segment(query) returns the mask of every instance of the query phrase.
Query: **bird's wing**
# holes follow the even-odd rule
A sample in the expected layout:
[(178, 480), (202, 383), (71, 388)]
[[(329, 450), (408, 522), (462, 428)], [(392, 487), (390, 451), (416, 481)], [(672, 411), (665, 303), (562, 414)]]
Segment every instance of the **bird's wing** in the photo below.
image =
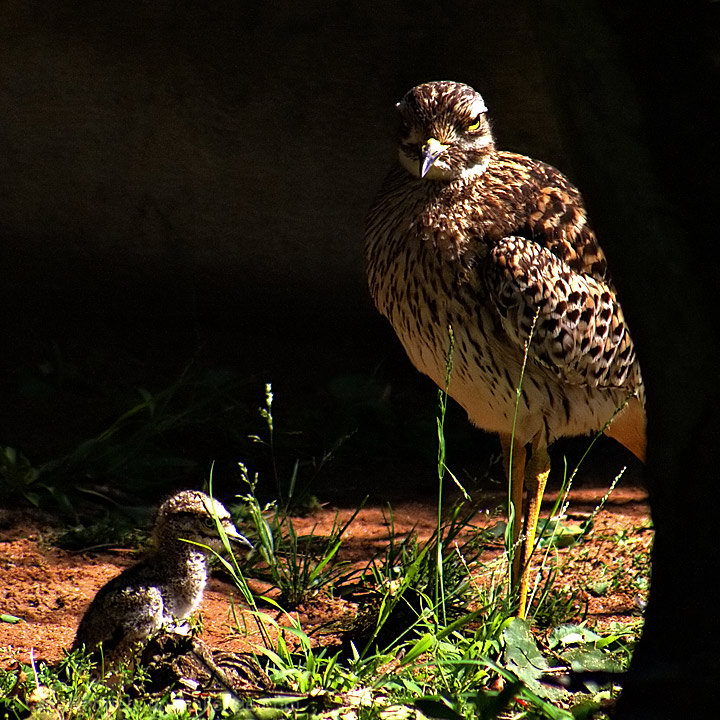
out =
[(640, 382), (633, 344), (613, 289), (607, 282), (577, 271), (550, 250), (534, 241), (520, 236), (511, 236), (499, 240), (491, 249), (485, 268), (485, 285), (500, 317), (502, 326), (510, 339), (523, 348), (533, 332), (528, 348), (528, 356), (545, 366), (566, 383), (596, 387), (626, 387), (631, 392), (639, 388)]

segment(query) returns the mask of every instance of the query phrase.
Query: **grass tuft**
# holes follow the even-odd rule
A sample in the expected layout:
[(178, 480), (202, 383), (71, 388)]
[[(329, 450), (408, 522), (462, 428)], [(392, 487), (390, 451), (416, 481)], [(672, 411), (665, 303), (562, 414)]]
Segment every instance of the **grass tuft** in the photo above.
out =
[[(533, 591), (531, 624), (515, 618), (505, 572), (511, 548), (500, 559), (482, 562), (493, 537), (473, 524), (477, 506), (449, 469), (445, 432), (454, 338), (451, 329), (445, 388), (439, 392), (437, 418), (437, 523), (429, 539), (398, 535), (389, 507), (387, 547), (363, 569), (353, 570), (342, 560), (342, 541), (363, 505), (345, 523), (336, 518), (328, 534), (298, 534), (291, 516), (298, 495), (297, 462), (286, 483), (276, 462), (268, 465), (279, 497), (272, 503), (259, 500), (259, 475), (239, 464), (238, 502), (231, 509), (256, 547), (239, 555), (218, 522), (224, 548), (217, 561), (239, 589), (244, 608), (231, 604), (230, 612), (238, 631), (258, 637), (255, 656), (277, 688), (260, 699), (173, 691), (158, 699), (141, 695), (142, 669), (122, 665), (111, 678), (100, 680), (91, 662), (78, 653), (68, 654), (57, 667), (9, 659), (0, 673), (0, 718), (197, 718), (303, 717), (387, 718), (395, 715), (455, 719), (595, 717), (599, 720), (618, 692), (617, 681), (630, 658), (635, 629), (619, 627), (606, 634), (597, 633), (582, 621), (583, 605), (579, 589), (562, 585), (562, 546), (569, 543), (579, 548), (620, 477), (616, 477), (605, 497), (575, 533), (565, 532), (569, 490), (577, 470), (568, 474), (551, 517), (538, 534), (543, 556)], [(325, 645), (304, 626), (293, 609), (322, 595), (358, 602), (356, 625), (344, 628), (344, 641)], [(264, 436), (252, 436), (272, 455), (277, 451), (272, 389), (268, 384), (263, 408)], [(608, 539), (637, 559), (637, 578), (648, 568), (629, 538)], [(457, 483), (462, 499), (447, 509), (443, 504), (446, 477)], [(4, 456), (16, 467), (15, 481), (22, 487), (27, 466), (13, 454)], [(261, 596), (253, 591), (259, 580), (272, 589)], [(213, 493), (214, 467), (210, 472), (209, 493)]]

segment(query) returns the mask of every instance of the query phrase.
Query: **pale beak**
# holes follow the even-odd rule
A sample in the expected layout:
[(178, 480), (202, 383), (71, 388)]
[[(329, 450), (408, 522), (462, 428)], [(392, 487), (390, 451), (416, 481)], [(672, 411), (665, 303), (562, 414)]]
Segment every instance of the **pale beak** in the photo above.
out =
[(231, 525), (227, 526), (224, 526), (225, 532), (229, 540), (233, 541), (246, 546), (251, 549), (253, 549), (253, 545), (246, 537), (239, 533), (235, 527)]
[(437, 159), (448, 146), (431, 137), (426, 142), (421, 149), (419, 172), (420, 178), (424, 177)]

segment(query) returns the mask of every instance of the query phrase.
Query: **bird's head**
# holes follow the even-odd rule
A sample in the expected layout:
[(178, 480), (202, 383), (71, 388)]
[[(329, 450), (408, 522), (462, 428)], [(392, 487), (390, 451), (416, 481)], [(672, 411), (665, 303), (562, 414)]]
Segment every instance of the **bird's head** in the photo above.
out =
[(227, 539), (249, 547), (253, 546), (235, 527), (229, 512), (222, 503), (200, 491), (194, 490), (186, 490), (178, 493), (167, 500), (158, 508), (153, 531), (156, 548), (164, 549), (180, 541), (188, 541), (206, 546), (218, 552), (223, 548), (220, 525)]
[(401, 118), (402, 125), (399, 143), (399, 158), (402, 165), (414, 176), (434, 180), (449, 180), (480, 175), (486, 168), (494, 149), (494, 141), (487, 116), (487, 108), (481, 95), (468, 85), (446, 81), (438, 81), (419, 85), (411, 89), (397, 105)]

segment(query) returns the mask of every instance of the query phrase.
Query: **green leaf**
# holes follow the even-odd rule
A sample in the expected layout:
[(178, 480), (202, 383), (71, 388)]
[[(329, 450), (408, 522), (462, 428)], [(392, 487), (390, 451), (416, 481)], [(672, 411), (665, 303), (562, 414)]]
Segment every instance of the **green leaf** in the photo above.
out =
[(594, 643), (598, 649), (602, 649), (608, 646), (613, 644), (617, 641), (621, 639), (622, 635), (613, 634), (609, 635), (599, 639)]
[(23, 622), (23, 619), (10, 614), (0, 614), (0, 622), (4, 622), (14, 624), (18, 623)]
[(436, 635), (429, 633), (425, 633), (413, 646), (402, 659), (402, 664), (405, 665), (411, 663), (418, 657), (433, 647), (436, 641)]
[(529, 623), (515, 616), (507, 625), (503, 631), (503, 636), (505, 643), (505, 658), (514, 664), (517, 668), (525, 669), (534, 676), (538, 677), (549, 668), (547, 662), (540, 652), (536, 642), (530, 631)]
[(506, 626), (503, 631), (503, 639), (505, 644), (504, 659), (505, 667), (519, 678), (528, 688), (539, 696), (554, 699), (564, 696), (567, 692), (559, 688), (552, 688), (541, 683), (540, 678), (549, 668), (548, 662), (541, 653), (526, 621), (515, 616)]
[(598, 581), (596, 582), (588, 583), (586, 587), (587, 587), (588, 592), (594, 596), (601, 596), (606, 594), (611, 584), (607, 581)]
[(569, 663), (574, 672), (596, 672), (601, 671), (613, 673), (622, 671), (622, 667), (618, 661), (610, 655), (595, 647), (591, 647), (570, 648), (561, 654), (562, 659)]
[(600, 636), (582, 625), (574, 624), (562, 624), (553, 629), (548, 638), (549, 647), (553, 649), (560, 644), (564, 646), (583, 643), (593, 643), (603, 640)]
[(563, 524), (559, 519), (548, 524), (539, 543), (540, 547), (546, 547), (550, 545), (560, 548), (570, 547), (583, 536), (584, 529), (578, 525), (574, 524)]
[(585, 700), (572, 707), (572, 716), (577, 720), (593, 720), (597, 715), (598, 711), (602, 710), (602, 704), (592, 700)]

